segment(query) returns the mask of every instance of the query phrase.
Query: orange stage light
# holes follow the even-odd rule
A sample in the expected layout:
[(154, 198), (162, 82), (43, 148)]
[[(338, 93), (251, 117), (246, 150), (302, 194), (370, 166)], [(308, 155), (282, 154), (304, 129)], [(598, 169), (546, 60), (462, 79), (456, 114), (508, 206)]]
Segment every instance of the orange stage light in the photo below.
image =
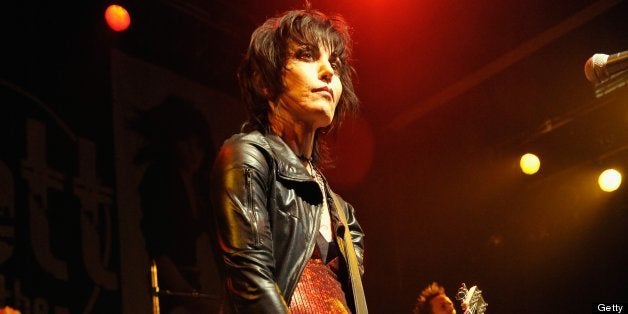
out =
[(118, 32), (126, 30), (129, 26), (131, 21), (130, 16), (127, 10), (123, 7), (119, 5), (109, 5), (105, 12), (105, 18), (110, 28)]

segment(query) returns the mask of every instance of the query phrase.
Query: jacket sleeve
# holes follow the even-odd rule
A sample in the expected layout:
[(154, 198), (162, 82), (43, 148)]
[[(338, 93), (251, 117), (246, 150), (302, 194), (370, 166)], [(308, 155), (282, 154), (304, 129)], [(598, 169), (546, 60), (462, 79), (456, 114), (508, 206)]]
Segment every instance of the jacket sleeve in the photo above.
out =
[(363, 276), (365, 270), (364, 269), (364, 234), (362, 229), (356, 218), (355, 213), (353, 206), (345, 202), (345, 206), (343, 206), (345, 210), (345, 214), (347, 218), (347, 222), (356, 254), (359, 265), (360, 272)]
[(237, 312), (272, 313), (288, 313), (288, 308), (274, 278), (274, 263), (272, 239), (267, 208), (267, 194), (271, 169), (265, 155), (253, 143), (239, 143), (225, 144), (218, 155), (212, 173), (212, 201), (214, 208), (219, 247), (223, 256), (228, 295)]

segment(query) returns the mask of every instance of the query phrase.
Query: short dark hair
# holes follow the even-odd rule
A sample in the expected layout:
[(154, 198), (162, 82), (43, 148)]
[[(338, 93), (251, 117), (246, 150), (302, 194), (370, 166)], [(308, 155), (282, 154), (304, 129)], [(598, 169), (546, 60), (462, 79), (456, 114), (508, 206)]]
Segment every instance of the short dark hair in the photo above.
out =
[[(248, 121), (244, 125), (245, 129), (258, 130), (266, 134), (271, 130), (268, 119), (269, 101), (276, 101), (284, 90), (282, 78), (284, 68), (288, 59), (289, 44), (293, 42), (299, 45), (307, 45), (318, 46), (322, 44), (330, 48), (340, 61), (340, 67), (338, 73), (342, 84), (343, 90), (331, 125), (321, 131), (325, 132), (339, 125), (345, 117), (358, 111), (359, 101), (355, 93), (352, 80), (355, 72), (350, 62), (352, 45), (349, 27), (343, 18), (338, 15), (326, 15), (316, 10), (308, 9), (288, 11), (278, 16), (267, 20), (253, 32), (248, 50), (239, 69), (238, 76), (242, 97), (249, 115)], [(319, 131), (315, 138), (314, 149), (312, 158), (316, 163), (325, 153), (318, 144)]]
[(432, 314), (431, 301), (436, 297), (440, 295), (445, 295), (444, 287), (440, 286), (437, 282), (433, 282), (422, 290), (419, 296), (416, 301), (415, 308), (414, 306), (413, 314)]

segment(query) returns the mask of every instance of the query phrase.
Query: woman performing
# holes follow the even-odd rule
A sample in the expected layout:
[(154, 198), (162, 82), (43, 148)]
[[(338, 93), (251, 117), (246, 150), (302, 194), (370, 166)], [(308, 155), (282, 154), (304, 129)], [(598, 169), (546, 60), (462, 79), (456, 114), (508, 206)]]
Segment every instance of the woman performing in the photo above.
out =
[(330, 160), (321, 138), (331, 129), (338, 126), (344, 117), (356, 112), (358, 105), (352, 82), (353, 69), (350, 63), (351, 42), (347, 25), (342, 18), (307, 9), (287, 12), (266, 22), (254, 31), (239, 73), (240, 85), (250, 118), (243, 126), (243, 133), (234, 135), (224, 143), (217, 157), (212, 173), (211, 195), (216, 218), (217, 240), (223, 259), (229, 307), (237, 312), (272, 313), (367, 313), (360, 277), (363, 272), (363, 232), (356, 219), (353, 207), (333, 193), (319, 168)]

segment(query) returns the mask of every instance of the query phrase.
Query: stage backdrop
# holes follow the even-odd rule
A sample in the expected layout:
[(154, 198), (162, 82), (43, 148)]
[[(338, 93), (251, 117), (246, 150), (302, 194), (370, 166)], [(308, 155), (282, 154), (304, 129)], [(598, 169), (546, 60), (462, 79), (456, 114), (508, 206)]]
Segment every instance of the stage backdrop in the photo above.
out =
[[(138, 190), (145, 169), (134, 162), (134, 158), (145, 139), (127, 126), (139, 110), (149, 110), (163, 103), (164, 99), (173, 96), (183, 99), (192, 104), (204, 118), (211, 137), (210, 141), (215, 151), (230, 134), (237, 131), (240, 123), (244, 118), (243, 110), (237, 101), (231, 97), (201, 85), (162, 68), (128, 56), (118, 51), (112, 51), (112, 80), (114, 147), (116, 183), (117, 188), (116, 201), (119, 209), (120, 267), (123, 313), (146, 313), (149, 305), (148, 258), (145, 249), (144, 239), (140, 226), (142, 215)], [(206, 242), (198, 241), (198, 265), (206, 268), (204, 272), (208, 281), (214, 278), (209, 248)], [(211, 290), (214, 282), (205, 282), (205, 288)], [(177, 119), (176, 115), (182, 112), (173, 112), (172, 120)]]
[(67, 104), (48, 105), (32, 92), (3, 79), (0, 86), (0, 306), (7, 305), (17, 308), (23, 313), (118, 313), (121, 305), (120, 293), (118, 220), (113, 181), (113, 164), (107, 163), (107, 146), (72, 129), (66, 121), (67, 116), (58, 114), (56, 110)]
[[(99, 117), (96, 126), (110, 120), (112, 125), (101, 130), (105, 135), (97, 139), (90, 136), (88, 131), (73, 129), (67, 121), (78, 117), (63, 104), (47, 104), (34, 92), (3, 78), (0, 84), (0, 306), (9, 305), (24, 313), (151, 313), (149, 260), (141, 227), (142, 212), (140, 206), (139, 185), (147, 167), (136, 163), (134, 159), (145, 139), (128, 126), (138, 110), (148, 110), (163, 102), (168, 97), (178, 97), (192, 104), (207, 127), (208, 138), (202, 142), (211, 144), (210, 150), (216, 150), (230, 133), (236, 132), (244, 116), (241, 106), (231, 97), (201, 85), (159, 66), (141, 61), (114, 49), (111, 53), (111, 116)], [(216, 275), (209, 246), (205, 235), (196, 242), (198, 263), (204, 266), (202, 287), (208, 291), (216, 288), (212, 278)]]

